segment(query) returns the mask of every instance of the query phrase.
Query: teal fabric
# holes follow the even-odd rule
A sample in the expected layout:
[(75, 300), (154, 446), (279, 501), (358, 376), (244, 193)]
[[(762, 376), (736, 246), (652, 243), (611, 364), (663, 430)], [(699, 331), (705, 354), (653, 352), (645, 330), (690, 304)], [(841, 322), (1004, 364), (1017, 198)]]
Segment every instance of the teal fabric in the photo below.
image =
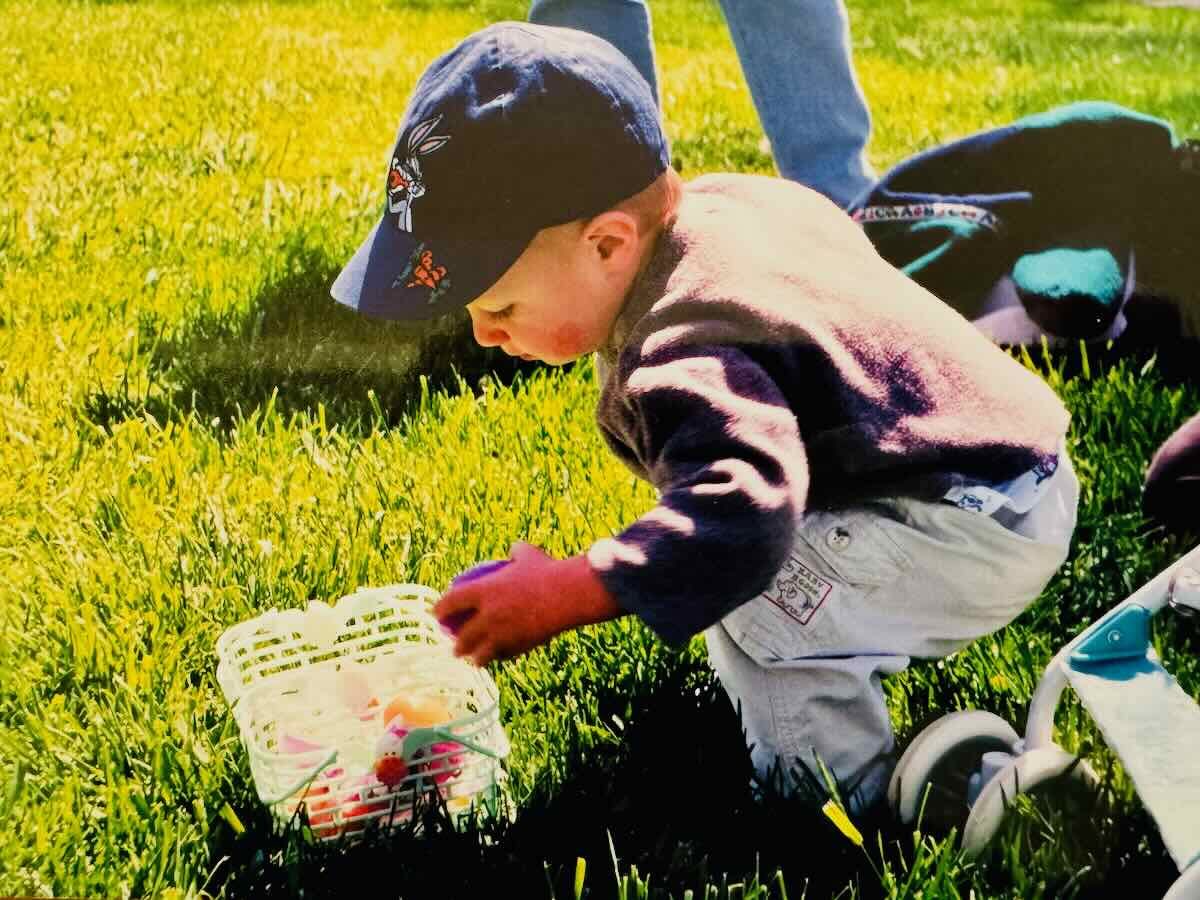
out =
[(1053, 129), (1074, 123), (1088, 123), (1092, 125), (1126, 127), (1139, 124), (1154, 129), (1165, 128), (1171, 141), (1175, 139), (1174, 133), (1169, 123), (1159, 118), (1135, 111), (1110, 102), (1093, 100), (1073, 103), (1022, 118), (1017, 124), (1026, 129), (1043, 128)]
[(1025, 255), (1018, 260), (1013, 269), (1012, 277), (1017, 289), (1024, 295), (1041, 297), (1051, 301), (1081, 298), (1109, 307), (1118, 304), (1123, 295), (1125, 278), (1113, 254), (1107, 249), (1081, 250), (1061, 248)]
[(1079, 249), (1061, 247), (1023, 255), (1013, 267), (1012, 278), (1020, 300), (1030, 318), (1048, 332), (1065, 337), (1088, 339), (1105, 333), (1120, 310), (1125, 296), (1126, 274), (1109, 248)]
[(848, 209), (884, 258), (955, 308), (972, 308), (970, 301), (986, 297), (1003, 275), (1012, 275), (1028, 316), (1047, 333), (1067, 338), (1095, 338), (1111, 327), (1122, 307), (1130, 250), (1136, 251), (1139, 289), (1147, 279), (1167, 297), (1192, 294), (1200, 283), (1200, 177), (1182, 175), (1177, 137), (1169, 122), (1106, 101), (1083, 101), (1048, 110), (926, 150), (898, 163)]

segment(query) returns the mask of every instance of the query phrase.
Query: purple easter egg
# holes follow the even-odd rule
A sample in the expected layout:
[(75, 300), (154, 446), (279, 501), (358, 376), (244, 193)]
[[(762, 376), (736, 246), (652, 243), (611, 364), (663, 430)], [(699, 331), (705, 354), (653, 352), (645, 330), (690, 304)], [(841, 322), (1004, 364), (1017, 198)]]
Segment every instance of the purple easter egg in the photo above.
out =
[[(459, 585), (475, 580), (500, 569), (509, 564), (512, 560), (492, 560), (477, 565), (465, 571), (453, 579), (452, 586)], [(467, 619), (472, 615), (472, 611), (462, 611), (439, 621), (443, 629), (452, 635), (456, 635)]]

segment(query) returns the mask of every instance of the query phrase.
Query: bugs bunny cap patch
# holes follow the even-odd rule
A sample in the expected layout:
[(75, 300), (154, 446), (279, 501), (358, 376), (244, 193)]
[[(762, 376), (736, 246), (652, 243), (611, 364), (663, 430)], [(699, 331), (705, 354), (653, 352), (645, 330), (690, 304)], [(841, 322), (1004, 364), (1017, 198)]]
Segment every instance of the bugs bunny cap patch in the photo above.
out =
[(646, 187), (666, 169), (670, 155), (650, 86), (620, 52), (605, 40), (575, 29), (502, 21), (473, 34), (432, 62), (418, 81), (405, 112), (386, 176), (386, 211), (331, 287), (332, 297), (366, 315), (388, 319), (424, 320), (458, 309), (480, 296), (514, 263), (540, 229), (601, 213)]

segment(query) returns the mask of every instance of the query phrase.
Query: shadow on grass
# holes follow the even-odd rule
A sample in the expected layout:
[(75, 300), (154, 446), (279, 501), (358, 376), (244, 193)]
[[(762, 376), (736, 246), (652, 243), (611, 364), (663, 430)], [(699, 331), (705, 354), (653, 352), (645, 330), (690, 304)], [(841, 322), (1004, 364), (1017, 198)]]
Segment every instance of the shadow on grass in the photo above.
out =
[[(328, 291), (342, 264), (299, 232), (289, 239), (255, 297), (229, 311), (200, 310), (168, 332), (161, 321), (147, 316), (140, 324), (140, 347), (149, 347), (148, 385), (133, 378), (95, 388), (82, 399), (81, 415), (103, 428), (147, 412), (163, 423), (194, 413), (203, 423), (218, 419), (223, 427), (268, 405), (286, 420), (293, 412), (314, 415), (323, 406), (326, 424), (354, 432), (397, 422), (418, 400), (422, 374), (432, 390), (456, 387), (460, 378), (473, 388), (485, 374), (507, 384), (520, 373), (533, 373), (542, 364), (526, 363), (474, 343), (466, 311), (426, 324), (387, 322), (363, 317), (333, 301)], [(1129, 306), (1130, 328), (1111, 348), (1088, 347), (1091, 364), (1111, 365), (1121, 358), (1158, 356), (1157, 369), (1166, 382), (1200, 382), (1200, 358), (1196, 342), (1178, 339), (1178, 316), (1170, 305), (1147, 302)], [(1078, 348), (1055, 350), (1055, 357), (1067, 359), (1066, 376), (1081, 369)]]
[[(860, 898), (895, 896), (876, 871), (886, 865), (902, 885), (915, 857), (913, 830), (899, 825), (881, 810), (857, 822), (866, 842), (866, 852), (856, 847), (809, 803), (769, 795), (756, 802), (751, 792), (749, 762), (737, 719), (714, 677), (696, 679), (694, 672), (673, 676), (636, 702), (619, 746), (568, 753), (561, 784), (537, 786), (512, 821), (500, 817), (460, 833), (449, 827), (444, 813), (430, 809), (424, 819), (426, 835), (372, 833), (354, 847), (305, 845), (294, 829), (284, 834), (272, 833), (262, 807), (238, 810), (253, 827), (240, 837), (227, 830), (212, 850), (212, 859), (227, 859), (209, 890), (239, 897), (294, 895), (302, 888), (306, 897), (342, 897), (352, 880), (365, 879), (371, 895), (434, 898), (493, 896), (574, 897), (578, 858), (586, 860), (585, 897), (618, 897), (616, 867), (624, 877), (634, 865), (642, 879), (650, 878), (650, 897), (680, 897), (687, 888), (705, 898), (705, 885), (751, 885), (755, 877), (781, 898), (775, 872), (782, 872), (788, 896), (833, 897), (853, 883)], [(1109, 832), (1114, 851), (1093, 870), (1046, 886), (1048, 897), (1077, 890), (1083, 897), (1104, 897), (1113, 882), (1165, 891), (1176, 873), (1146, 815), (1118, 815)], [(611, 694), (600, 699), (621, 709), (629, 698)], [(968, 868), (951, 869), (960, 885), (969, 879)], [(735, 889), (717, 892), (721, 898), (743, 895)], [(1005, 860), (991, 870), (1005, 878)], [(937, 875), (927, 862), (916, 870)], [(1126, 896), (1158, 896), (1138, 890)]]
[(343, 262), (295, 237), (285, 248), (283, 258), (254, 298), (237, 310), (221, 313), (206, 310), (187, 319), (171, 334), (165, 333), (160, 322), (146, 318), (141, 324), (140, 346), (149, 347), (149, 385), (137, 389), (128, 383), (93, 390), (83, 401), (83, 415), (103, 428), (147, 411), (162, 423), (194, 413), (204, 422), (219, 418), (223, 426), (269, 405), (286, 419), (293, 413), (315, 414), (322, 405), (327, 425), (353, 431), (397, 422), (419, 397), (420, 375), (428, 378), (430, 390), (455, 387), (459, 376), (472, 386), (485, 374), (507, 383), (519, 372), (533, 372), (540, 364), (517, 361), (497, 350), (481, 348), (473, 339), (465, 311), (423, 326), (369, 319), (334, 302), (328, 291)]
[[(537, 786), (513, 820), (495, 819), (472, 832), (456, 833), (435, 809), (425, 818), (426, 834), (420, 838), (400, 832), (370, 835), (354, 847), (305, 846), (295, 833), (273, 835), (269, 847), (261, 844), (261, 834), (270, 833), (261, 810), (245, 810), (257, 827), (212, 849), (213, 858), (229, 857), (220, 889), (235, 897), (273, 896), (303, 887), (306, 897), (342, 896), (349, 878), (367, 878), (371, 891), (390, 896), (441, 898), (476, 896), (573, 897), (577, 858), (586, 859), (586, 896), (616, 896), (613, 850), (623, 876), (635, 865), (642, 878), (653, 872), (651, 887), (678, 897), (688, 887), (702, 895), (705, 882), (749, 881), (757, 867), (761, 883), (772, 882), (776, 867), (783, 867), (791, 896), (802, 896), (807, 881), (810, 897), (835, 893), (854, 877), (877, 883), (862, 855), (821, 815), (794, 802), (770, 797), (760, 806), (751, 797), (749, 762), (736, 717), (714, 677), (700, 683), (683, 673), (637, 700), (618, 746), (571, 750), (559, 769), (567, 773), (560, 784)], [(600, 705), (624, 710), (629, 697), (602, 695)]]

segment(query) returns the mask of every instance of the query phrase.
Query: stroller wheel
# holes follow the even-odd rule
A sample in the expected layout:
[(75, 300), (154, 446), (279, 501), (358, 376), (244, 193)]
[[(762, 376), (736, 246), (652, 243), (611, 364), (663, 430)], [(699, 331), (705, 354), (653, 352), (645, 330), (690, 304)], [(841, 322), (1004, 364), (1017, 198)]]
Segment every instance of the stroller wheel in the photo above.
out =
[(944, 832), (964, 824), (970, 811), (968, 791), (971, 776), (979, 771), (983, 754), (996, 751), (1012, 754), (1020, 737), (1009, 724), (994, 714), (978, 710), (965, 710), (943, 716), (918, 734), (896, 764), (888, 789), (889, 804), (902, 822), (908, 824), (918, 820), (930, 830)]
[(1014, 758), (988, 781), (971, 807), (962, 835), (962, 847), (969, 857), (977, 856), (998, 832), (1009, 808), (1018, 795), (1034, 794), (1041, 787), (1041, 793), (1055, 795), (1053, 799), (1059, 802), (1086, 802), (1083, 798), (1092, 798), (1093, 804), (1098, 781), (1095, 772), (1088, 763), (1055, 744), (1051, 744), (1028, 751)]

